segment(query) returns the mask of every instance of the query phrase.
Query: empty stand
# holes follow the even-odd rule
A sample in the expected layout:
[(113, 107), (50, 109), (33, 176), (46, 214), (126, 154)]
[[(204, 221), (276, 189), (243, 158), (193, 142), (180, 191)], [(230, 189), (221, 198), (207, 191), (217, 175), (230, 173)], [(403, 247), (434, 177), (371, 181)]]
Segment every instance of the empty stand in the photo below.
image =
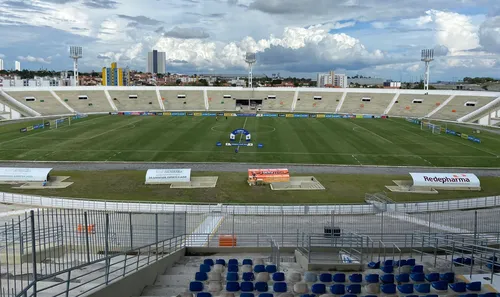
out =
[(21, 103), (44, 115), (70, 114), (71, 112), (64, 106), (48, 91), (6, 91), (7, 94)]
[(90, 90), (67, 91), (54, 91), (58, 96), (78, 113), (106, 112), (113, 111), (105, 95), (104, 91), (88, 91)]
[(130, 90), (124, 91), (108, 90), (111, 98), (119, 111), (160, 111), (161, 109), (159, 105), (157, 95), (155, 90), (136, 90), (132, 89)]
[(441, 109), (431, 116), (431, 118), (437, 119), (452, 120), (456, 120), (461, 117), (474, 111), (486, 105), (496, 99), (496, 97), (465, 96), (457, 95), (447, 104), (441, 108)]
[(200, 90), (170, 90), (160, 90), (160, 94), (166, 111), (205, 111), (205, 104), (203, 91), (200, 87)]
[(369, 114), (382, 115), (386, 109), (390, 104), (393, 98), (394, 98), (395, 92), (387, 93), (353, 93), (349, 92), (346, 96), (345, 100), (339, 112), (342, 113)]
[(298, 112), (304, 111), (305, 112), (316, 112), (320, 113), (325, 112), (334, 112), (339, 104), (344, 93), (342, 92), (318, 92), (300, 91), (298, 95), (297, 102), (295, 107), (295, 111)]
[(400, 94), (397, 101), (393, 106), (389, 112), (389, 115), (401, 116), (414, 117), (424, 117), (439, 106), (449, 98), (449, 95), (436, 95), (414, 94)]
[(236, 99), (245, 100), (249, 100), (254, 98), (254, 93), (250, 90), (241, 90), (237, 89), (225, 91), (226, 90), (210, 90), (210, 88), (207, 92), (209, 106), (209, 110), (214, 111), (236, 111)]

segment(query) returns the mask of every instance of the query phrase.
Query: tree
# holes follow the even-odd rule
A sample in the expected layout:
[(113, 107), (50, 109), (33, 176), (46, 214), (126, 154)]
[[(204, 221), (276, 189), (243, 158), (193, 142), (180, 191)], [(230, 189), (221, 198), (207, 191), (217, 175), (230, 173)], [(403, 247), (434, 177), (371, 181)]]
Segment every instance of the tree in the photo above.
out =
[(200, 78), (199, 83), (204, 86), (209, 86), (209, 84), (207, 80), (205, 79), (201, 79)]
[(177, 85), (180, 85), (182, 83), (181, 79), (177, 79), (176, 82)]

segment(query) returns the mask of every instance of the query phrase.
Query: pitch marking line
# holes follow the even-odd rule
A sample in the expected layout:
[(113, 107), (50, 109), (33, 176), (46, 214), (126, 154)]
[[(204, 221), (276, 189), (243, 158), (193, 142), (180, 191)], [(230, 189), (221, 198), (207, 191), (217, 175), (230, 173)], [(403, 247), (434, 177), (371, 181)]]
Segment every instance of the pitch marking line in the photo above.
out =
[[(244, 130), (247, 123), (248, 117), (246, 117), (244, 123), (242, 130), (243, 128)], [(241, 140), (243, 135), (241, 132), (240, 136), (239, 143), (241, 143)], [(240, 146), (239, 147), (238, 145), (237, 150), (239, 153)]]
[[(372, 131), (368, 129), (358, 125), (353, 122), (349, 122), (352, 124), (358, 127), (359, 128), (360, 128), (367, 131), (368, 132), (380, 138), (385, 141), (390, 143), (393, 144), (393, 142), (387, 139)], [(353, 129), (354, 131), (354, 128)]]
[(359, 165), (362, 165), (362, 163), (356, 158), (354, 154), (352, 155), (351, 155), (356, 161), (357, 163), (358, 161)]
[(137, 120), (120, 126), (113, 129), (109, 130), (106, 131), (93, 136), (89, 138), (84, 139), (87, 140), (91, 140), (98, 137), (106, 134), (117, 130), (132, 125), (134, 129), (135, 127), (135, 125), (134, 124), (138, 122), (143, 120), (143, 118), (141, 118)]

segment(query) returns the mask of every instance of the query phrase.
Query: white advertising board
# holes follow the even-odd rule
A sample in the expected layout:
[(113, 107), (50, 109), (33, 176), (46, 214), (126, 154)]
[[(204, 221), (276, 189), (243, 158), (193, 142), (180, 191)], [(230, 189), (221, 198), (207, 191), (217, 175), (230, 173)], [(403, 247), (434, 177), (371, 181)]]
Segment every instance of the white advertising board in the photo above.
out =
[(27, 168), (5, 167), (0, 167), (0, 182), (42, 182), (48, 179), (48, 176), (52, 168)]
[(467, 173), (410, 173), (413, 179), (413, 186), (423, 187), (440, 188), (480, 188), (480, 182), (477, 176), (473, 174)]
[(146, 175), (146, 179), (145, 184), (169, 184), (175, 182), (190, 182), (191, 169), (148, 169)]

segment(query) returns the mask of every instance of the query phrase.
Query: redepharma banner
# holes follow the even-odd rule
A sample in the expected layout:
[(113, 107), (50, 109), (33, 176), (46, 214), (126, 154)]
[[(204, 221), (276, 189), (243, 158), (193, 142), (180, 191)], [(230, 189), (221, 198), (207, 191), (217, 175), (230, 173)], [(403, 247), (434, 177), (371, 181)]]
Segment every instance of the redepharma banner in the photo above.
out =
[(480, 188), (480, 182), (477, 176), (473, 174), (467, 173), (468, 174), (462, 173), (410, 173), (413, 180), (413, 186), (423, 187), (442, 188)]

